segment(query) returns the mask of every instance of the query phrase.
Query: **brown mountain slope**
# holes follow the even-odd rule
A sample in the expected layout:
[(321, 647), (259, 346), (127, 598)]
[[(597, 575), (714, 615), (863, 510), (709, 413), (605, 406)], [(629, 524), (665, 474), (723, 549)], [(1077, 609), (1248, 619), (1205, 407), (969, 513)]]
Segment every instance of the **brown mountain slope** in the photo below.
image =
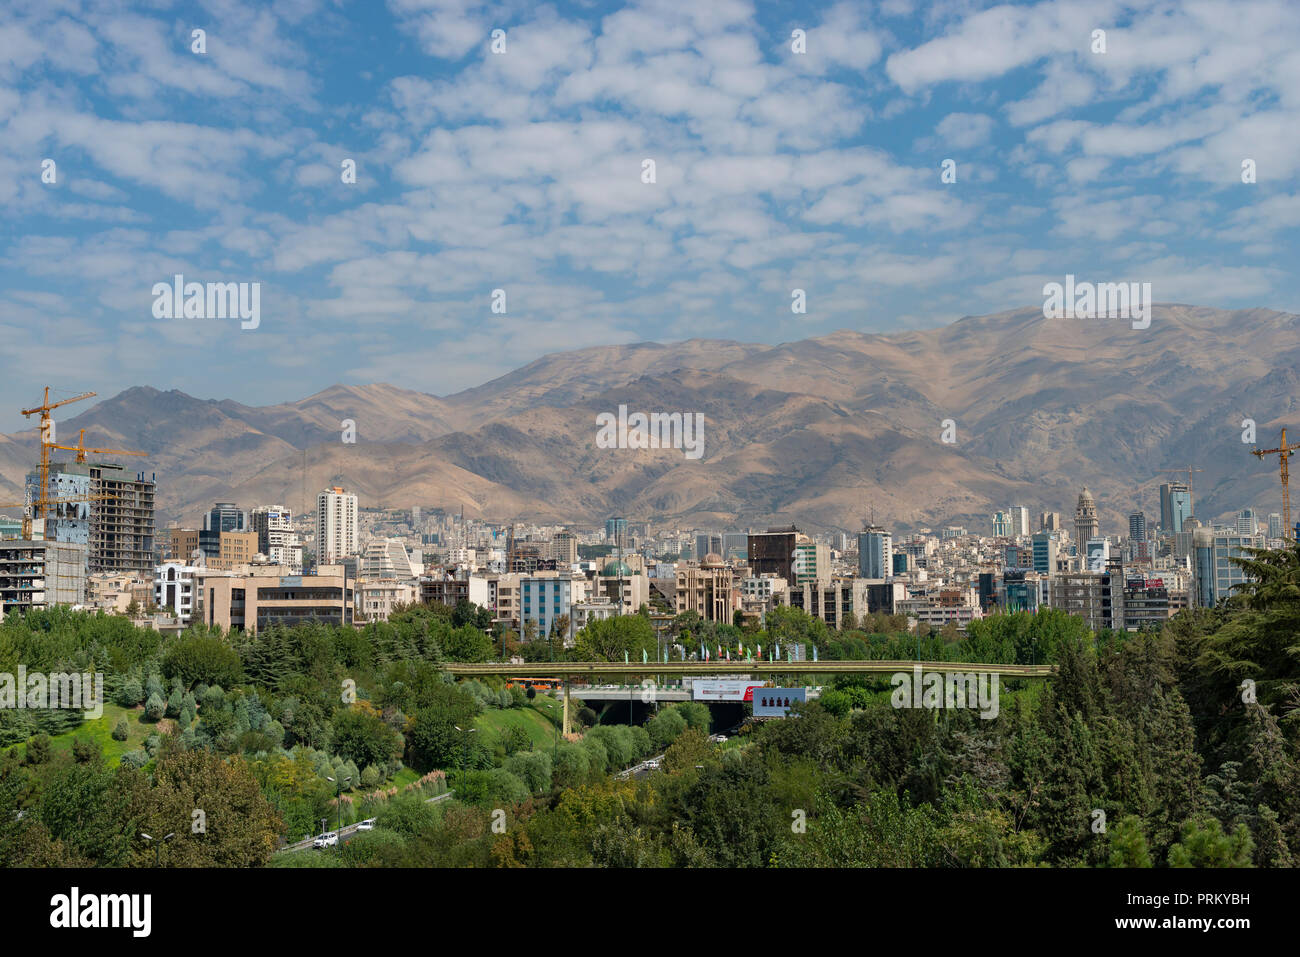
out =
[[(1014, 504), (1071, 514), (1080, 485), (1093, 488), (1107, 529), (1125, 528), (1127, 511), (1142, 506), (1154, 523), (1164, 469), (1195, 464), (1198, 516), (1214, 519), (1249, 504), (1265, 515), (1280, 508), (1275, 464), (1258, 462), (1241, 441), (1242, 418), (1255, 419), (1261, 444), (1272, 445), (1282, 424), (1300, 432), (1296, 369), (1300, 367), (1300, 317), (1266, 310), (1226, 311), (1162, 304), (1145, 331), (1122, 320), (1046, 320), (1037, 308), (963, 319), (940, 329), (881, 336), (844, 329), (819, 338), (768, 346), (709, 340), (600, 347), (550, 355), (475, 389), (442, 398), (387, 385), (335, 386), (300, 401), (259, 408), (143, 388), (132, 388), (58, 425), (63, 438), (86, 426), (88, 443), (149, 451), (145, 467), (158, 474), (161, 515), (191, 521), (215, 499), (287, 503), (300, 510), (326, 482), (356, 487), (365, 504), (440, 506), (491, 517), (597, 521), (614, 512), (712, 527), (794, 520), (809, 528), (856, 528), (866, 508), (898, 528), (961, 522), (985, 530), (991, 511)], [(633, 410), (704, 413), (705, 455), (690, 461), (678, 450), (597, 449), (596, 416), (621, 404)], [(35, 462), (35, 431), (0, 438), (0, 498), (20, 499), (22, 476)], [(344, 418), (356, 421), (357, 444), (339, 441)], [(956, 424), (957, 443), (939, 441), (946, 419)]]

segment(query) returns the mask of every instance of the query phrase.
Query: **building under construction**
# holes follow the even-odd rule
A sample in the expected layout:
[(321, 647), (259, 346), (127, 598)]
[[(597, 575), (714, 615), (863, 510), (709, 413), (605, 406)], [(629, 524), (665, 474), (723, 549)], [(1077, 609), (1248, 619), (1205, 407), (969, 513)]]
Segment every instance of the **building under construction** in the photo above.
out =
[[(114, 463), (50, 463), (48, 498), (61, 504), (51, 506), (46, 523), (45, 536), (48, 540), (88, 545), (88, 573), (137, 571), (152, 575), (155, 563), (154, 534), (155, 476), (126, 470)], [(34, 501), (37, 497), (38, 473), (30, 473), (27, 479)]]

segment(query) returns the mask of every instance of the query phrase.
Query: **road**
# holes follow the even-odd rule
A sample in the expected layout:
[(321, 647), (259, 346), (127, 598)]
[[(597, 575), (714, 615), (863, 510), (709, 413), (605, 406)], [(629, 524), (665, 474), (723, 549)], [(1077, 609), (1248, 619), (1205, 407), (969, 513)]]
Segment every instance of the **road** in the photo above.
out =
[[(278, 849), (277, 853), (283, 851), (296, 851), (313, 848), (314, 840), (320, 835), (314, 835), (301, 841), (286, 845)], [(355, 822), (337, 830), (342, 844), (346, 843), (347, 839), (357, 834), (360, 822)], [(450, 790), (426, 800), (426, 803), (435, 803), (449, 798), (454, 794)]]

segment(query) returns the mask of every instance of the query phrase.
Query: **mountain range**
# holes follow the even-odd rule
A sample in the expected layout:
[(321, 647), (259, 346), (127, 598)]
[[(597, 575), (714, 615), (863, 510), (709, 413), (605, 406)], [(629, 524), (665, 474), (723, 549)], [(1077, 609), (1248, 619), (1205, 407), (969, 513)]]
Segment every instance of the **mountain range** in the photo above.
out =
[[(298, 401), (259, 407), (137, 385), (58, 422), (59, 439), (68, 442), (84, 427), (88, 446), (145, 450), (147, 458), (123, 458), (121, 464), (157, 476), (159, 526), (174, 519), (190, 526), (216, 500), (310, 508), (319, 488), (340, 483), (359, 494), (362, 506), (445, 508), (492, 520), (597, 523), (610, 515), (712, 529), (794, 523), (806, 531), (857, 530), (865, 518), (901, 531), (958, 523), (988, 533), (991, 512), (1017, 504), (1071, 518), (1080, 488), (1087, 485), (1096, 497), (1104, 533), (1127, 531), (1127, 513), (1139, 507), (1158, 522), (1158, 485), (1193, 468), (1197, 517), (1224, 518), (1244, 506), (1281, 511), (1276, 456), (1260, 462), (1242, 440), (1244, 419), (1254, 419), (1259, 445), (1273, 448), (1283, 425), (1299, 436), (1300, 315), (1261, 309), (1228, 311), (1177, 304), (1156, 304), (1149, 329), (1138, 330), (1123, 320), (1046, 319), (1039, 307), (959, 320), (942, 328), (886, 335), (846, 330), (776, 345), (710, 340), (594, 347), (552, 354), (475, 388), (440, 397), (435, 367), (420, 391), (385, 384), (337, 385)], [(596, 417), (622, 405), (630, 411), (704, 413), (704, 455), (693, 461), (677, 449), (599, 448)], [(21, 501), (24, 477), (36, 464), (38, 431), (0, 436), (0, 499)], [(355, 423), (355, 444), (343, 442), (346, 419)]]

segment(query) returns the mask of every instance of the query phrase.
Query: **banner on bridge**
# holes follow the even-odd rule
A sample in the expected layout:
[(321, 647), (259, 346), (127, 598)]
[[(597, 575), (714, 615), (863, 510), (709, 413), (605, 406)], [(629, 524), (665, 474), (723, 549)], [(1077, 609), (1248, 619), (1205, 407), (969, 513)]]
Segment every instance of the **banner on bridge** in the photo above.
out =
[(763, 680), (741, 679), (693, 679), (692, 684), (692, 698), (698, 701), (752, 701), (753, 689), (763, 687)]

